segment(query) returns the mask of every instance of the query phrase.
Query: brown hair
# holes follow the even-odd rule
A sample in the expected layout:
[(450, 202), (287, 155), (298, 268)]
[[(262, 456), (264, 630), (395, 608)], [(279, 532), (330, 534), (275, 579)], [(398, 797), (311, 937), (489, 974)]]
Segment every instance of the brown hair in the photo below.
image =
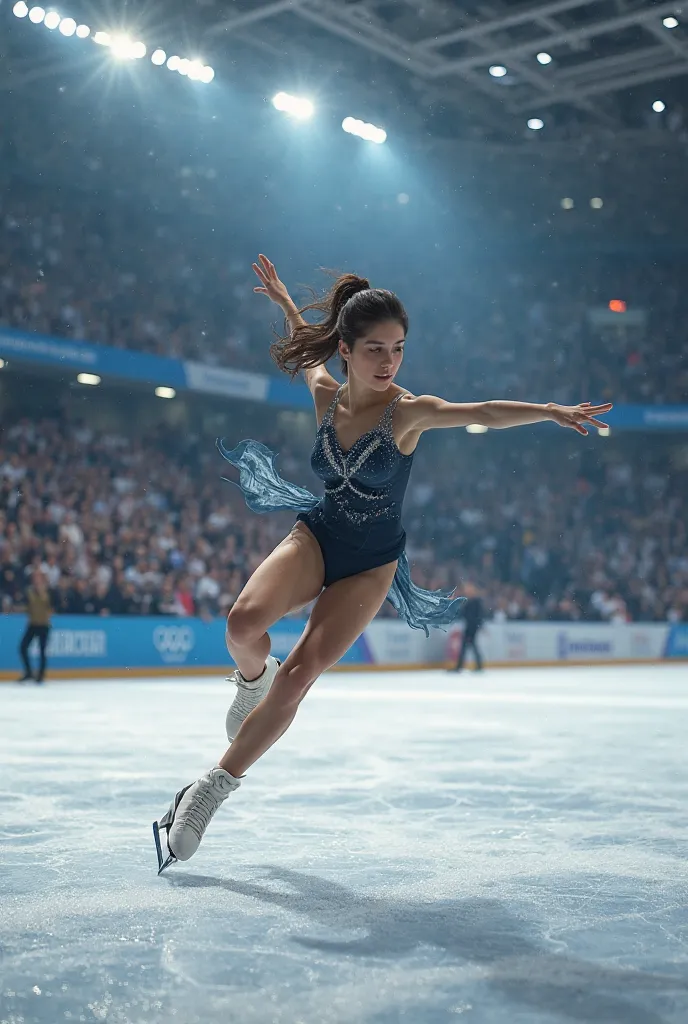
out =
[[(392, 292), (382, 289), (373, 289), (367, 280), (351, 273), (338, 276), (330, 290), (324, 297), (301, 308), (299, 314), (315, 309), (325, 315), (319, 323), (298, 325), (291, 333), (286, 333), (287, 326), (285, 322), (285, 335), (271, 346), (271, 354), (280, 369), (294, 377), (302, 369), (311, 369), (328, 361), (337, 352), (339, 339), (352, 348), (356, 339), (362, 337), (371, 326), (382, 321), (392, 320), (400, 322), (406, 335), (408, 328), (408, 316), (399, 298)], [(347, 374), (346, 360), (342, 359), (342, 373)]]

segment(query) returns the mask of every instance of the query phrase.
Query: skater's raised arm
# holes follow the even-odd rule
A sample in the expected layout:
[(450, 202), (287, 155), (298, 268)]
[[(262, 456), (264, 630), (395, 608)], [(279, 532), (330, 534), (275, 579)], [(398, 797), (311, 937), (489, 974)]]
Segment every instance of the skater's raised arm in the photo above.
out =
[(588, 434), (587, 425), (605, 428), (607, 424), (595, 418), (599, 414), (608, 412), (612, 407), (612, 403), (593, 405), (587, 402), (574, 406), (565, 406), (554, 403), (540, 404), (499, 400), (474, 403), (452, 403), (435, 396), (423, 395), (404, 401), (405, 427), (408, 432), (441, 428), (460, 427), (475, 423), (494, 429), (500, 429), (530, 424), (550, 420), (564, 427), (569, 427), (584, 435)]
[[(338, 385), (336, 381), (327, 370), (322, 359), (316, 364), (300, 362), (295, 358), (302, 349), (306, 350), (305, 336), (318, 329), (319, 325), (309, 325), (301, 313), (307, 309), (318, 309), (324, 311), (322, 302), (307, 306), (301, 311), (293, 301), (286, 287), (278, 277), (274, 265), (261, 253), (258, 263), (254, 263), (253, 268), (261, 282), (261, 286), (254, 288), (254, 292), (266, 295), (282, 309), (289, 332), (285, 337), (271, 346), (271, 353), (278, 366), (293, 377), (301, 370), (312, 395), (316, 400), (316, 389), (334, 393)], [(329, 405), (329, 398), (325, 395), (325, 403)]]

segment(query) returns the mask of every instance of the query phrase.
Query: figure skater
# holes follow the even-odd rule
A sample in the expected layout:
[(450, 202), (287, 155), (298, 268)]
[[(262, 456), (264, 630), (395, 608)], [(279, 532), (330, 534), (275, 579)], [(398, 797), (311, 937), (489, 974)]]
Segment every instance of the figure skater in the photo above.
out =
[[(293, 376), (302, 371), (313, 398), (318, 427), (311, 459), (313, 470), (326, 486), (323, 499), (280, 478), (274, 467), (275, 454), (259, 442), (248, 439), (229, 451), (218, 441), (221, 454), (239, 470), (239, 484), (250, 509), (260, 512), (290, 509), (298, 512), (294, 528), (254, 572), (227, 616), (226, 643), (237, 669), (232, 678), (239, 689), (225, 721), (230, 745), (216, 767), (177, 794), (164, 818), (153, 824), (160, 872), (176, 860), (187, 861), (196, 851), (213, 815), (229, 794), (238, 788), (245, 773), (287, 730), (310, 686), (345, 654), (388, 598), (402, 618), (413, 628), (448, 625), (459, 616), (463, 598), (451, 598), (451, 591), (424, 591), (411, 582), (400, 512), (418, 439), (425, 430), (479, 423), (491, 428), (506, 428), (549, 420), (587, 435), (586, 425), (606, 426), (594, 417), (611, 409), (612, 404), (570, 406), (502, 401), (455, 403), (430, 395), (415, 396), (393, 382), (401, 366), (408, 327), (407, 314), (398, 296), (350, 273), (339, 277), (325, 298), (298, 310), (269, 260), (262, 254), (253, 268), (261, 283), (255, 289), (282, 308), (290, 332), (270, 349), (279, 367)], [(278, 619), (315, 601), (304, 632), (282, 665), (270, 653), (269, 629)], [(325, 365), (338, 351), (345, 382), (340, 387)], [(319, 323), (307, 323), (301, 314), (315, 310), (323, 315)], [(160, 834), (164, 831), (168, 851), (164, 857)]]

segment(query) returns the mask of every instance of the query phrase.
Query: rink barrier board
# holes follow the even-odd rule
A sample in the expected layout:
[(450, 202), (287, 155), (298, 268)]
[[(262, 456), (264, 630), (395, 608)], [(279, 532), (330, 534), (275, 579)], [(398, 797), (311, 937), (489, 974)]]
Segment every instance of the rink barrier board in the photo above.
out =
[[(226, 674), (232, 664), (225, 647), (225, 619), (207, 621), (191, 618), (139, 617), (55, 616), (48, 648), (49, 671), (52, 678), (136, 675)], [(487, 667), (513, 667), (650, 663), (688, 658), (688, 623), (602, 623), (488, 622), (480, 632), (478, 641)], [(390, 669), (439, 668), (456, 662), (462, 629), (432, 630), (429, 638), (396, 620), (374, 620), (339, 662), (340, 668)], [(27, 622), (24, 615), (0, 615), (0, 679), (16, 678), (21, 670), (18, 647)], [(270, 630), (273, 655), (284, 660), (304, 630), (305, 619), (283, 619)], [(37, 645), (30, 651), (33, 658), (37, 657)]]
[[(232, 665), (226, 664), (222, 666), (194, 668), (190, 666), (183, 667), (108, 669), (91, 670), (81, 669), (68, 669), (48, 670), (46, 681), (66, 680), (85, 681), (116, 679), (120, 681), (177, 677), (225, 677)], [(500, 662), (496, 663), (484, 662), (484, 668), (491, 670), (507, 670), (515, 668), (564, 668), (568, 667), (575, 668), (611, 665), (617, 666), (630, 665), (666, 665), (667, 659), (622, 659), (611, 662), (607, 660), (579, 661)], [(454, 662), (444, 662), (401, 664), (339, 664), (328, 670), (332, 672), (360, 671), (374, 673), (428, 670), (447, 671), (452, 668)], [(17, 683), (17, 670), (13, 672), (0, 670), (0, 684)], [(472, 673), (473, 667), (470, 661), (464, 672)], [(688, 661), (688, 657), (680, 657), (671, 661)]]

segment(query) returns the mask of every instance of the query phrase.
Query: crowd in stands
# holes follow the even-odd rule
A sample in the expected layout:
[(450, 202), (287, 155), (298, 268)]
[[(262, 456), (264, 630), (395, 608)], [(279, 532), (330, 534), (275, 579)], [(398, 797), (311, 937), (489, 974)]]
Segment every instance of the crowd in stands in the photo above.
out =
[[(422, 439), (404, 510), (414, 581), (426, 587), (458, 586), (469, 580), (478, 586), (490, 615), (498, 620), (688, 621), (687, 470), (670, 464), (667, 447), (636, 445), (553, 433), (555, 427), (545, 426), (473, 437), (462, 431), (437, 432)], [(23, 609), (27, 584), (36, 569), (46, 575), (56, 612), (102, 615), (156, 614), (213, 617), (227, 614), (253, 569), (290, 529), (291, 515), (256, 515), (246, 510), (239, 490), (218, 479), (228, 470), (209, 438), (153, 433), (144, 438), (102, 431), (64, 417), (6, 423), (0, 439), (0, 608), (6, 613)], [(281, 452), (279, 466), (283, 476), (318, 490), (308, 466), (308, 447), (267, 424), (264, 439)], [(387, 603), (381, 614), (395, 614)]]
[[(58, 210), (48, 190), (32, 189), (0, 200), (0, 326), (242, 369), (278, 373), (270, 358), (271, 322), (280, 323), (277, 310), (253, 292), (252, 253), (226, 252), (199, 228), (191, 232), (187, 223), (114, 204), (105, 206), (94, 196), (65, 194)], [(396, 285), (411, 314), (411, 334), (400, 382), (414, 389), (463, 400), (496, 398), (573, 403), (581, 400), (650, 403), (681, 403), (688, 389), (687, 341), (683, 326), (688, 320), (683, 265), (628, 267), (617, 295), (609, 282), (620, 280), (592, 261), (588, 270), (568, 273), (541, 260), (538, 274), (517, 265), (494, 274), (457, 268), (445, 309), (435, 307), (436, 293), (425, 299), (410, 273), (407, 287)], [(605, 307), (612, 298), (621, 298), (646, 317), (644, 326), (591, 324), (590, 309)]]

